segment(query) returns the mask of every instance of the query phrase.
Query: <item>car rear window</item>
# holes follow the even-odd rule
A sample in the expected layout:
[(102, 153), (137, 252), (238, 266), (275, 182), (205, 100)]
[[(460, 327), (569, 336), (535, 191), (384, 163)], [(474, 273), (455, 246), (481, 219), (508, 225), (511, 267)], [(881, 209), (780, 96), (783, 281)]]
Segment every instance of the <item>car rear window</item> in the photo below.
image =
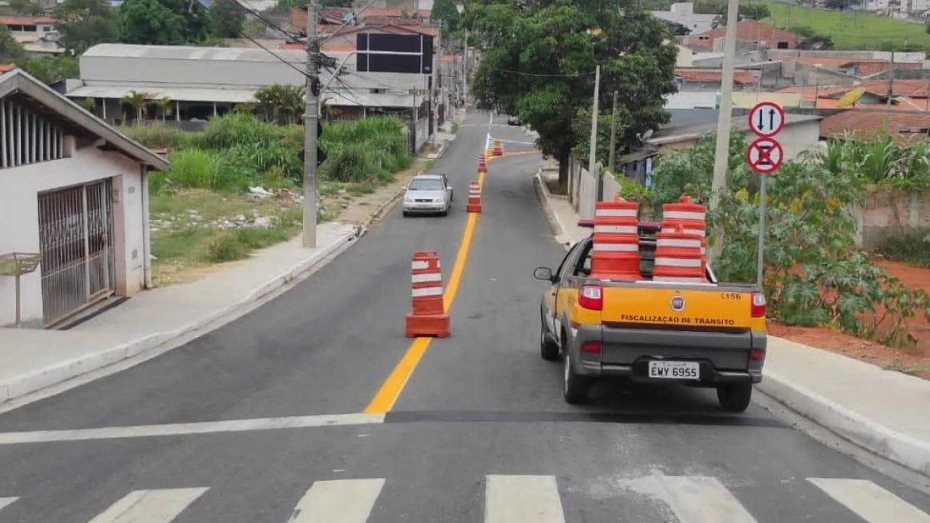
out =
[(408, 190), (421, 191), (427, 190), (431, 191), (438, 190), (443, 190), (443, 184), (441, 180), (437, 179), (415, 179), (409, 183)]

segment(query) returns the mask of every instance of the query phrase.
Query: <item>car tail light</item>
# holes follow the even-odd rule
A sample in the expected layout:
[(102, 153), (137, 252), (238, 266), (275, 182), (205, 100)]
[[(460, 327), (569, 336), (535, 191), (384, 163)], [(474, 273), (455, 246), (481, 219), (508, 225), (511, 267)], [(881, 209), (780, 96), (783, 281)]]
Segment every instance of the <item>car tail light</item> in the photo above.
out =
[(599, 354), (601, 351), (601, 342), (597, 341), (590, 341), (582, 343), (581, 350), (584, 353), (595, 354)]
[(765, 351), (760, 349), (752, 349), (749, 353), (749, 360), (754, 361), (759, 361), (761, 362), (765, 360)]
[(766, 314), (766, 299), (764, 294), (760, 292), (752, 292), (751, 317), (756, 318), (764, 318)]
[(600, 311), (603, 309), (603, 297), (601, 287), (594, 285), (585, 285), (580, 288), (579, 292), (578, 303), (581, 307), (589, 310)]

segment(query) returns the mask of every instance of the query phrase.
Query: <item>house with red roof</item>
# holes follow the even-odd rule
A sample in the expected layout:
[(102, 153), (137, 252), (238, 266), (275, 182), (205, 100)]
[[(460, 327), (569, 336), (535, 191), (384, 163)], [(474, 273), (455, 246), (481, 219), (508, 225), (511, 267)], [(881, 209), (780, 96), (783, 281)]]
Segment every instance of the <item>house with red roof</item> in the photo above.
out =
[[(794, 49), (804, 38), (789, 32), (755, 20), (743, 20), (737, 24), (737, 41), (751, 43), (770, 49)], [(713, 51), (722, 49), (722, 43), (726, 33), (726, 26), (721, 26), (702, 33), (684, 36), (682, 44), (696, 51)], [(719, 39), (720, 43), (716, 43)]]

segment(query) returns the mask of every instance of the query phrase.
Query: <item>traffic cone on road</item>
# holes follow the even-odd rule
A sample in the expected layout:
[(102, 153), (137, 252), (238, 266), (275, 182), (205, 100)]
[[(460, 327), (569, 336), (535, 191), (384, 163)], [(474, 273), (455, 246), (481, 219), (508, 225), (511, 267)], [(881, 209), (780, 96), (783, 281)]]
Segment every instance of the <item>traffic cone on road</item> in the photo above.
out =
[(486, 157), (484, 152), (482, 152), (479, 157), (478, 162), (478, 172), (479, 174), (488, 172), (487, 171)]
[(466, 207), (467, 212), (472, 213), (481, 213), (482, 209), (481, 200), (481, 187), (477, 181), (471, 181), (469, 189), (469, 195)]
[(440, 260), (436, 252), (416, 251), (413, 256), (412, 263), (412, 312), (406, 316), (406, 338), (426, 336), (445, 338), (450, 335), (450, 317), (444, 312), (443, 299), (443, 292)]
[(494, 140), (493, 156), (497, 157), (502, 156), (503, 152), (502, 144), (501, 140), (497, 139)]

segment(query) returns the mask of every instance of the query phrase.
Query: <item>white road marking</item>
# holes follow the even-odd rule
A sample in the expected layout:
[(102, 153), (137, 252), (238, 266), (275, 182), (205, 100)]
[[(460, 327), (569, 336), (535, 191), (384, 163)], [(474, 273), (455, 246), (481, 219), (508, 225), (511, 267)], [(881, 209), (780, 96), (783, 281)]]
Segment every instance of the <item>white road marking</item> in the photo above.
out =
[(675, 514), (680, 523), (756, 523), (756, 521), (724, 485), (719, 482), (716, 478), (699, 476), (657, 476), (656, 479), (662, 487), (662, 497)]
[(230, 432), (241, 432), (334, 426), (380, 424), (384, 422), (384, 414), (369, 414), (358, 413), (354, 414), (319, 415), (233, 420), (208, 422), (81, 429), (0, 433), (0, 445), (109, 439), (208, 434)]
[(565, 519), (555, 477), (551, 476), (509, 475), (487, 475), (486, 480), (485, 523), (564, 523)]
[(104, 512), (92, 519), (89, 523), (168, 523), (172, 521), (187, 507), (209, 489), (206, 488), (190, 488), (184, 489), (140, 490), (130, 493), (112, 505)]
[(808, 478), (809, 481), (821, 489), (834, 499), (845, 506), (864, 520), (870, 523), (888, 522), (901, 523), (930, 523), (930, 516), (890, 492), (868, 480), (854, 479)]
[(384, 479), (356, 479), (350, 480), (319, 481), (314, 483), (298, 503), (288, 523), (364, 523), (368, 518), (384, 484)]
[(8, 497), (6, 498), (0, 498), (0, 510), (16, 501), (19, 497)]

